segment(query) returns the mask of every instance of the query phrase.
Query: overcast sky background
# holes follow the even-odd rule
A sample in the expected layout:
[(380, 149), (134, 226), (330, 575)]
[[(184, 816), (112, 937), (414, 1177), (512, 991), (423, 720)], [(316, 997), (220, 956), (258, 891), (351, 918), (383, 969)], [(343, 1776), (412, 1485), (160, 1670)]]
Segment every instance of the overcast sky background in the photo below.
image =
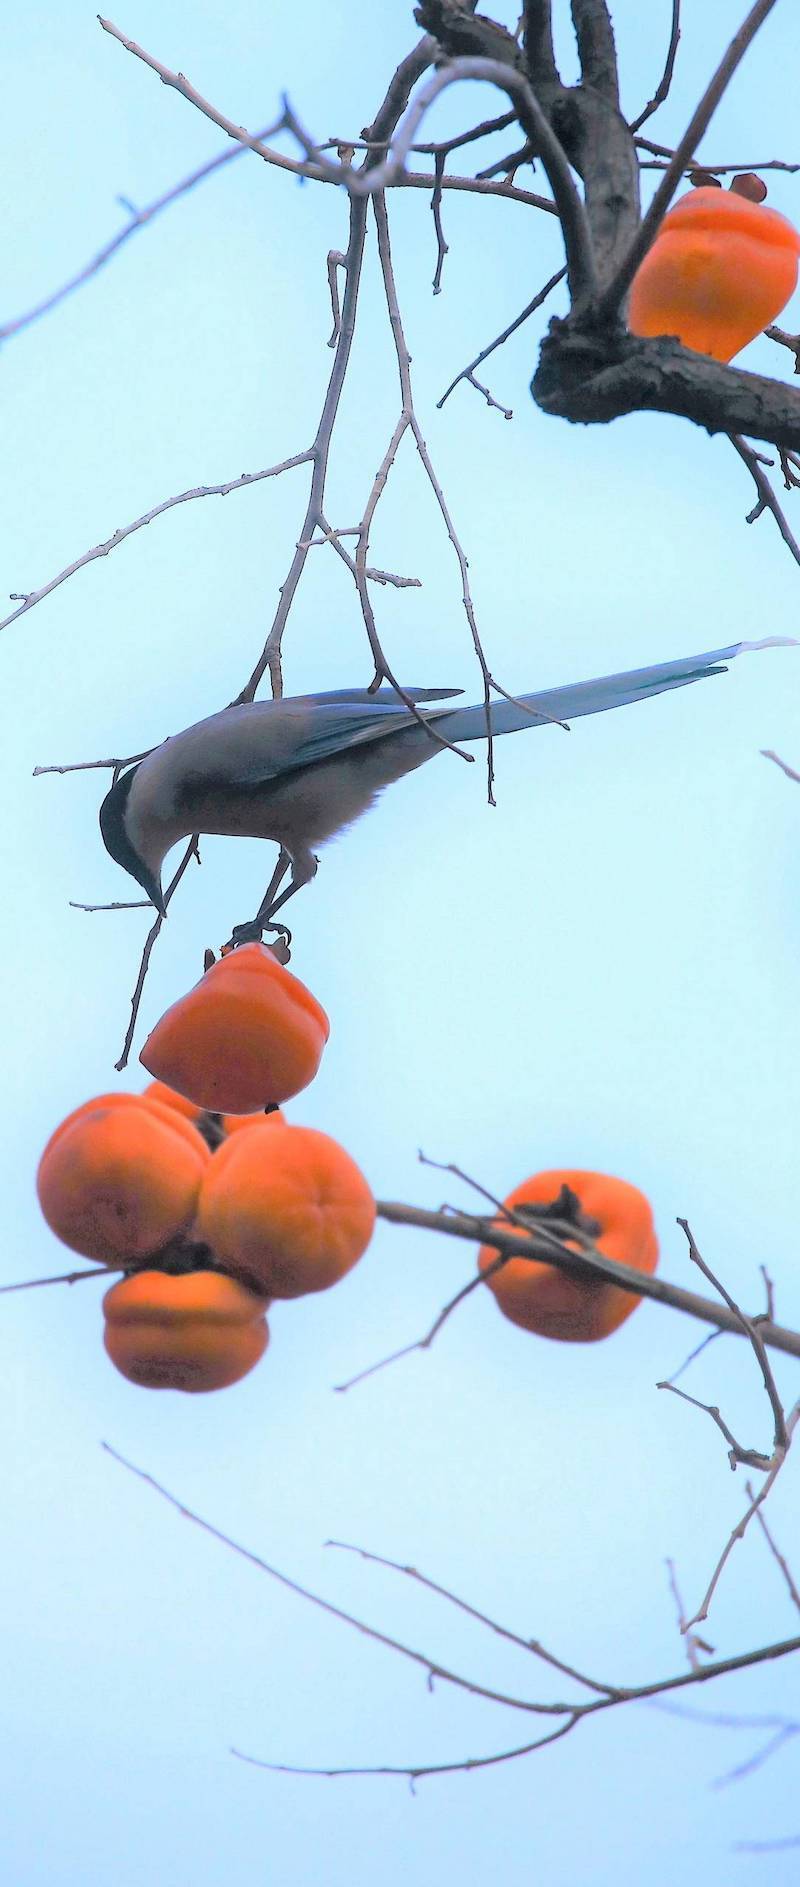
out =
[[(767, 1733), (688, 1722), (646, 1705), (612, 1714), (527, 1762), (420, 1784), (274, 1777), (234, 1761), (229, 1745), (265, 1759), (319, 1765), (448, 1761), (513, 1746), (534, 1734), (530, 1719), (460, 1696), (304, 1605), (192, 1528), (100, 1451), (104, 1437), (209, 1519), (296, 1578), (483, 1683), (552, 1699), (547, 1673), (394, 1576), (322, 1548), (333, 1536), (410, 1563), (604, 1680), (633, 1684), (683, 1667), (664, 1559), (672, 1555), (693, 1608), (746, 1495), (709, 1420), (655, 1389), (704, 1334), (685, 1318), (645, 1305), (608, 1344), (552, 1345), (515, 1330), (475, 1293), (433, 1348), (337, 1398), (331, 1385), (423, 1332), (474, 1263), (469, 1248), (383, 1225), (363, 1263), (335, 1292), (275, 1310), (268, 1358), (241, 1386), (206, 1399), (142, 1393), (115, 1375), (102, 1350), (99, 1284), (4, 1298), (2, 1399), (4, 1876), (10, 1887), (272, 1884), (287, 1887), (548, 1881), (548, 1885), (794, 1880), (797, 1854), (734, 1854), (734, 1842), (800, 1833), (794, 1744), (746, 1780), (714, 1787)], [(796, 1229), (800, 793), (758, 754), (770, 746), (800, 764), (800, 654), (780, 650), (743, 658), (722, 679), (608, 716), (498, 744), (497, 810), (486, 808), (484, 770), (446, 755), (402, 785), (335, 847), (296, 907), (294, 968), (329, 1010), (333, 1029), (319, 1078), (288, 1112), (341, 1138), (380, 1195), (433, 1206), (470, 1195), (417, 1164), (418, 1147), (501, 1191), (547, 1165), (596, 1166), (638, 1183), (654, 1203), (666, 1277), (696, 1286), (675, 1215), (688, 1213), (704, 1255), (752, 1310), (762, 1307), (761, 1263), (769, 1265), (782, 1321), (800, 1323)], [(798, 628), (799, 576), (769, 519), (745, 526), (754, 492), (734, 452), (677, 421), (639, 418), (584, 432), (542, 417), (528, 396), (538, 332), (529, 325), (484, 370), (511, 423), (462, 386), (441, 414), (434, 403), (455, 372), (520, 309), (561, 260), (556, 226), (519, 206), (447, 196), (445, 289), (431, 298), (435, 248), (427, 197), (408, 190), (389, 205), (421, 421), (466, 549), (484, 646), (505, 687), (529, 689)], [(60, 1270), (64, 1253), (38, 1217), (32, 1185), (40, 1149), (56, 1121), (91, 1094), (143, 1083), (113, 1074), (147, 921), (145, 913), (83, 915), (67, 905), (128, 895), (96, 829), (103, 774), (32, 779), (34, 766), (138, 751), (229, 701), (254, 665), (299, 531), (308, 483), (303, 469), (254, 489), (181, 507), (72, 580), (2, 635), (6, 1279)], [(274, 463), (311, 442), (330, 361), (325, 254), (345, 241), (346, 201), (243, 156), (135, 237), (93, 282), (3, 349), (2, 592), (28, 591), (168, 494)], [(12, 318), (62, 281), (120, 226), (119, 194), (142, 206), (223, 146), (220, 133), (105, 34), (78, 0), (49, 0), (8, 16), (1, 135), (7, 191), (1, 319)], [(409, 8), (133, 0), (117, 23), (243, 125), (267, 123), (283, 89), (319, 137), (359, 132), (414, 34)], [(404, 681), (479, 689), (452, 551), (408, 443), (375, 521), (373, 560), (424, 579), (421, 590), (376, 591), (379, 630)], [(186, 881), (154, 957), (136, 1041), (200, 972), (203, 954), (259, 901), (272, 853), (215, 840)], [(393, 358), (371, 237), (357, 344), (332, 460), (328, 515), (340, 526), (358, 518), (398, 411)], [(703, 148), (716, 161), (797, 160), (796, 47), (787, 0), (763, 29)], [(289, 691), (367, 683), (371, 670), (352, 583), (331, 552), (312, 553), (284, 643)], [(794, 1633), (799, 1620), (756, 1533), (733, 1554), (707, 1628), (720, 1656)], [(672, 99), (651, 129), (674, 141), (741, 16), (742, 0), (689, 1)], [(744, 1344), (714, 1344), (684, 1385), (721, 1408), (747, 1444), (769, 1446), (769, 1410)], [(661, 71), (670, 7), (615, 6), (626, 109), (638, 110)], [(789, 1660), (685, 1699), (695, 1714), (798, 1714)], [(781, 1548), (800, 1565), (796, 1474), (791, 1462), (769, 1508)], [(427, 136), (503, 108), (478, 90), (442, 101)], [(797, 179), (776, 174), (768, 201), (800, 222)], [(762, 340), (743, 363), (788, 377), (791, 360)], [(797, 1367), (776, 1361), (787, 1402), (797, 1395)]]

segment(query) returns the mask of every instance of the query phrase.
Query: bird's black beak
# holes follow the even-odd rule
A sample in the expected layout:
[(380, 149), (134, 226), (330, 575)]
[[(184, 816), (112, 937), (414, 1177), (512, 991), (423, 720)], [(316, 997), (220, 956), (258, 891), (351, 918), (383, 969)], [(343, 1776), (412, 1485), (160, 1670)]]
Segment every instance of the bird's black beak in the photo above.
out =
[(132, 872), (150, 900), (160, 918), (164, 919), (167, 915), (167, 907), (163, 890), (159, 879), (152, 873), (137, 859), (135, 871)]

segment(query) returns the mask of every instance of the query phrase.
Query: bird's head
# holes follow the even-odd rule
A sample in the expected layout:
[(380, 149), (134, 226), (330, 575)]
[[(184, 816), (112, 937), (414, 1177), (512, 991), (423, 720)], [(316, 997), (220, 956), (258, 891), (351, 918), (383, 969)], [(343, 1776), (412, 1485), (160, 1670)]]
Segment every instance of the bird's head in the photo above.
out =
[(121, 776), (111, 788), (102, 803), (99, 814), (99, 823), (104, 844), (111, 857), (140, 884), (160, 915), (165, 917), (166, 909), (160, 878), (161, 854), (150, 861), (143, 855), (141, 838), (136, 844), (132, 833), (135, 829), (130, 796), (138, 770), (138, 764)]

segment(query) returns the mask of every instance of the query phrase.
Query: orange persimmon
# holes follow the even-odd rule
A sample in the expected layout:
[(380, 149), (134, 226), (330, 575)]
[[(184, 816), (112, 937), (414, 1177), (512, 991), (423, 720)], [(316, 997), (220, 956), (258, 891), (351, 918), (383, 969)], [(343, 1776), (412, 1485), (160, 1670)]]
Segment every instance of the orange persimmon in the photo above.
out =
[(782, 215), (738, 192), (704, 186), (691, 190), (668, 212), (632, 284), (628, 319), (631, 331), (642, 336), (674, 335), (688, 348), (727, 362), (776, 319), (797, 286), (800, 235)]
[(200, 1270), (176, 1276), (155, 1270), (141, 1271), (115, 1284), (104, 1296), (104, 1345), (111, 1360), (123, 1376), (140, 1386), (159, 1389), (172, 1388), (193, 1393), (228, 1387), (246, 1375), (264, 1354), (269, 1338), (264, 1299), (223, 1274)]
[[(575, 1278), (544, 1262), (514, 1256), (485, 1280), (505, 1317), (523, 1328), (561, 1341), (592, 1342), (610, 1335), (641, 1302), (640, 1298), (598, 1278)], [(590, 1233), (600, 1252), (609, 1258), (649, 1275), (656, 1271), (658, 1247), (650, 1204), (639, 1190), (623, 1180), (595, 1172), (567, 1169), (540, 1172), (516, 1187), (503, 1203), (521, 1213), (526, 1204), (550, 1208), (550, 1218), (579, 1214), (575, 1221)], [(484, 1273), (499, 1257), (497, 1249), (484, 1244), (478, 1254), (478, 1267)], [(555, 1206), (564, 1197), (564, 1210), (556, 1215)], [(518, 1231), (506, 1222), (505, 1230)]]
[(250, 943), (230, 952), (211, 965), (198, 984), (165, 1013), (145, 1042), (139, 1058), (147, 1070), (186, 1098), (209, 1111), (242, 1115), (253, 1113), (271, 1103), (284, 1101), (304, 1088), (315, 1076), (329, 1032), (328, 1016), (310, 993), (262, 944)]
[(57, 1127), (42, 1155), (37, 1176), (37, 1192), (45, 1220), (63, 1243), (87, 1257), (106, 1262), (140, 1259), (150, 1256), (189, 1225), (193, 1216), (204, 1170), (211, 1157), (205, 1141), (190, 1122), (160, 1106), (147, 1107), (139, 1096), (111, 1096), (85, 1103)]
[(221, 1266), (273, 1297), (289, 1298), (326, 1289), (342, 1278), (360, 1258), (372, 1238), (376, 1204), (367, 1182), (353, 1160), (335, 1140), (316, 1130), (294, 1126), (270, 1127), (267, 1122), (231, 1139), (217, 1151), (205, 1174), (198, 1201), (195, 1236), (210, 1247)]

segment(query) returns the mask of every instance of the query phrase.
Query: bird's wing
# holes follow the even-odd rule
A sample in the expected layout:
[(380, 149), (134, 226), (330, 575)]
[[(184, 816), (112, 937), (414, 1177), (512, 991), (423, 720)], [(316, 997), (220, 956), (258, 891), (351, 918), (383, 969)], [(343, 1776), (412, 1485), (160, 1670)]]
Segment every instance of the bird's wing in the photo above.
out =
[[(164, 743), (139, 769), (139, 797), (146, 786), (178, 792), (183, 802), (196, 786), (205, 790), (216, 784), (252, 788), (415, 724), (410, 713), (390, 690), (387, 698), (377, 699), (364, 693), (362, 697), (296, 697), (237, 705), (192, 726)], [(453, 711), (445, 706), (427, 710), (425, 719), (434, 719)]]
[[(292, 769), (313, 765), (359, 746), (380, 740), (394, 733), (419, 724), (392, 692), (389, 699), (376, 702), (374, 697), (369, 697), (367, 702), (340, 702), (330, 710), (316, 705), (301, 742), (285, 765)], [(424, 716), (425, 721), (433, 721), (453, 711), (445, 707), (427, 709)], [(413, 699), (425, 699), (422, 694), (412, 695)]]

